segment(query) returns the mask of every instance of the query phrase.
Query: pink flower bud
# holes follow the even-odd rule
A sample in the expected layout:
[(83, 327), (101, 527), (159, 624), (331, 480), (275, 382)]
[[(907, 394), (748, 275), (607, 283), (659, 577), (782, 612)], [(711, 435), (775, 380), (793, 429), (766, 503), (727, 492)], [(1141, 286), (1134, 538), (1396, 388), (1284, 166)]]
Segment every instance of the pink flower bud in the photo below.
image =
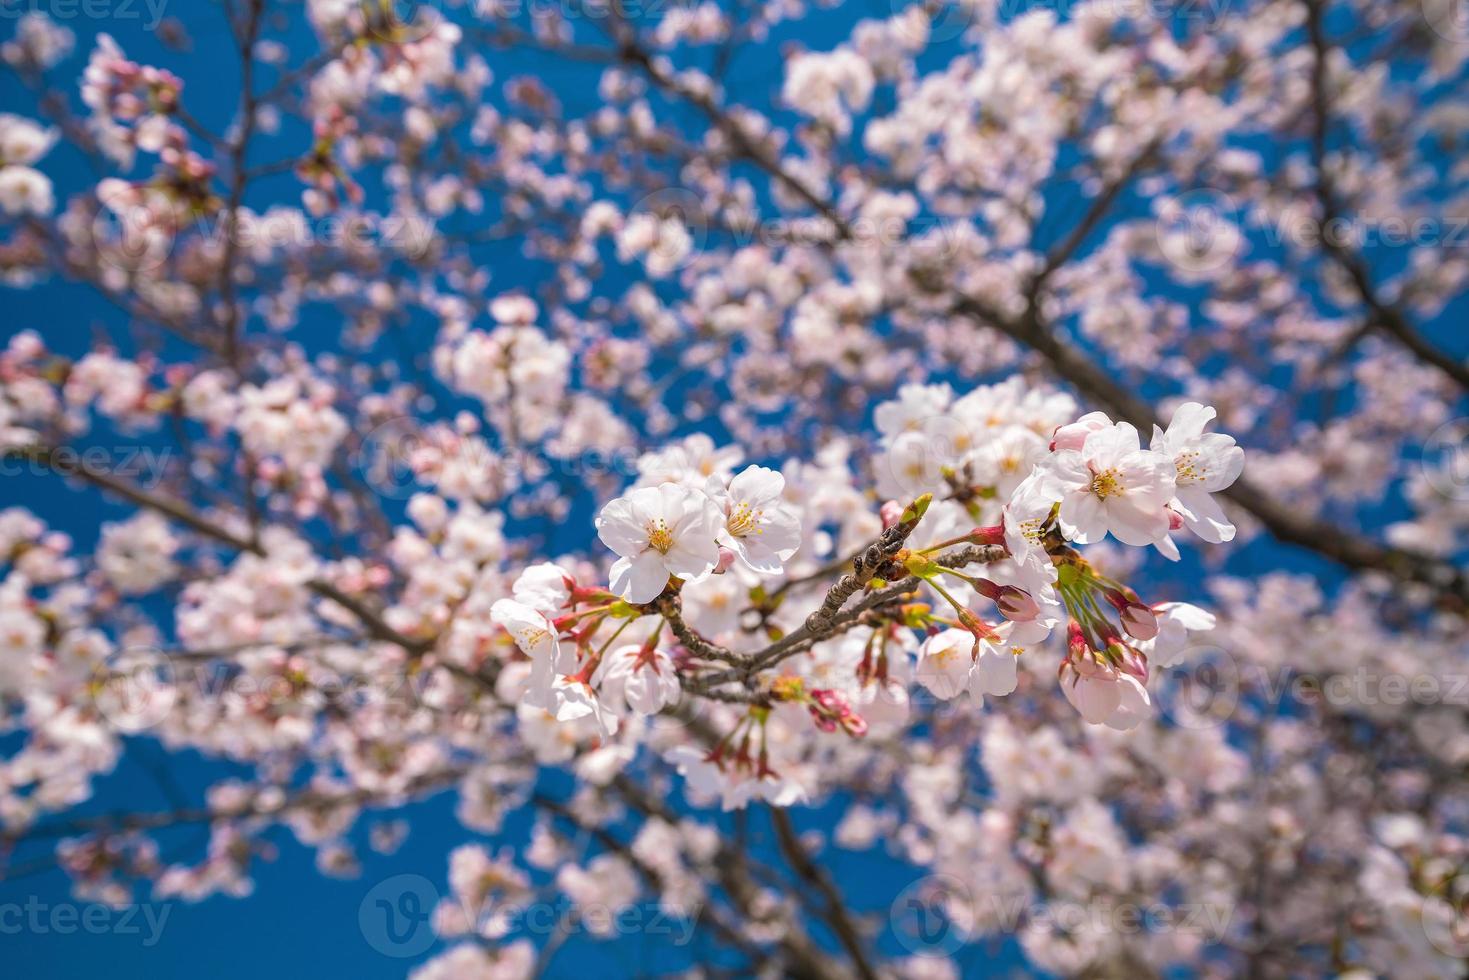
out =
[(719, 549), (719, 556), (718, 561), (713, 571), (713, 574), (724, 574), (731, 566), (737, 557), (735, 552), (731, 549), (721, 546)]
[(994, 525), (974, 529), (969, 536), (974, 544), (982, 546), (1006, 546), (1004, 525)]
[(1079, 421), (1058, 427), (1053, 434), (1053, 439), (1050, 447), (1052, 451), (1073, 450), (1082, 450), (1088, 436), (1098, 430), (1098, 426), (1092, 422), (1088, 416)]
[(1080, 662), (1086, 660), (1090, 649), (1089, 645), (1079, 623), (1072, 619), (1068, 624), (1068, 659), (1073, 662)]
[(1146, 686), (1149, 676), (1149, 666), (1146, 656), (1131, 646), (1123, 646), (1119, 658), (1119, 671), (1131, 675)]
[(839, 726), (851, 737), (860, 737), (867, 732), (867, 723), (851, 709), (845, 698), (832, 689), (817, 689), (811, 691), (808, 709), (815, 724), (824, 732), (833, 732)]
[(1139, 640), (1149, 640), (1155, 638), (1158, 633), (1157, 617), (1151, 609), (1139, 602), (1128, 602), (1120, 610), (1121, 624), (1128, 634)]
[(896, 501), (890, 500), (881, 505), (880, 513), (883, 529), (891, 528), (899, 522), (904, 511), (904, 507)]
[(1014, 586), (1007, 586), (1001, 588), (995, 601), (1000, 612), (1006, 619), (1016, 622), (1027, 622), (1035, 619), (1040, 613), (1039, 605), (1029, 592)]

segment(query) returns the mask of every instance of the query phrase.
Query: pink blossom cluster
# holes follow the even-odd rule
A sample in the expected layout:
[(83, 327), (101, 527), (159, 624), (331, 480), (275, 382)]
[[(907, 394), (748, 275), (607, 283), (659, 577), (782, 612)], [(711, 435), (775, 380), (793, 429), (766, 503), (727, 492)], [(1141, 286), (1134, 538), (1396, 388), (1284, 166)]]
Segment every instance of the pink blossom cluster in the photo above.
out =
[[(0, 720), (14, 748), (0, 760), (0, 870), (59, 866), (85, 901), (249, 897), (262, 864), (310, 850), (322, 875), (364, 878), (416, 828), (399, 809), (446, 793), (464, 835), (432, 870), (434, 952), (415, 977), (516, 978), (555, 972), (564, 942), (624, 943), (617, 916), (650, 908), (685, 918), (705, 967), (758, 976), (950, 978), (1010, 939), (1032, 969), (1063, 976), (1461, 976), (1467, 959), (1469, 495), (1463, 466), (1469, 374), (1455, 327), (1469, 280), (1469, 254), (1456, 241), (1469, 43), (1442, 3), (1264, 0), (1184, 12), (1091, 0), (1055, 9), (910, 2), (876, 14), (827, 4), (617, 6), (244, 1), (170, 17), (150, 41), (31, 11), (0, 28), (0, 70), (31, 102), (0, 115), (0, 284), (25, 300), (0, 348), (0, 462), (17, 495), (0, 506)], [(227, 774), (193, 780), (173, 808), (109, 799), (106, 777), (201, 756)], [(240, 63), (189, 71), (189, 34), (207, 14)], [(537, 933), (520, 913), (561, 901), (580, 913)], [(1363, 244), (1395, 222), (1423, 230), (1401, 245)], [(165, 846), (184, 824), (208, 829), (197, 847)]]

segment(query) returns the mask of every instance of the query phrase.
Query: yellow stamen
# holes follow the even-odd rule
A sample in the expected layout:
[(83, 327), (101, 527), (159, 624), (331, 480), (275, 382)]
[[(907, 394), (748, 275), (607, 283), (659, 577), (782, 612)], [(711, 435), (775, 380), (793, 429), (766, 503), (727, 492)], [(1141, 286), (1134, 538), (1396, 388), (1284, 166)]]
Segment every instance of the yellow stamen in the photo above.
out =
[(741, 537), (747, 536), (757, 529), (758, 523), (763, 514), (763, 510), (754, 510), (749, 503), (741, 503), (732, 510), (727, 523), (727, 529), (732, 536)]
[(1110, 497), (1122, 494), (1125, 489), (1120, 483), (1118, 471), (1114, 469), (1108, 469), (1094, 475), (1090, 487), (1091, 493), (1104, 500)]
[(1178, 485), (1185, 485), (1203, 482), (1207, 474), (1206, 468), (1197, 465), (1198, 455), (1197, 451), (1190, 450), (1180, 454), (1176, 460), (1176, 481)]
[(651, 522), (647, 525), (648, 541), (649, 546), (662, 554), (667, 554), (674, 544), (673, 533), (664, 520), (659, 519)]

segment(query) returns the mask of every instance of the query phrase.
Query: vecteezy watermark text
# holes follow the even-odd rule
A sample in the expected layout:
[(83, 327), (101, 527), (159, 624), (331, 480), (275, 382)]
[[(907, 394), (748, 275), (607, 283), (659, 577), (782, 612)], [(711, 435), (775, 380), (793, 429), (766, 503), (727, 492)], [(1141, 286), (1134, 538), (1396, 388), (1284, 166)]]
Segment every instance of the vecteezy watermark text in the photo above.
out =
[(172, 910), (172, 905), (148, 903), (115, 906), (101, 903), (48, 903), (33, 895), (22, 902), (0, 903), (0, 935), (71, 935), (75, 934), (137, 936), (144, 947), (153, 947), (158, 943)]
[(153, 31), (161, 24), (169, 0), (0, 0), (0, 19), (16, 19), (29, 13), (41, 13), (57, 21), (92, 20), (141, 21), (145, 30)]
[[(463, 908), (459, 918), (476, 932), (481, 924), (493, 919), (496, 933), (539, 935), (585, 932), (598, 937), (636, 934), (663, 937), (673, 946), (682, 947), (692, 941), (702, 910), (702, 903), (674, 906), (657, 903), (635, 903), (617, 906), (600, 903), (577, 902), (564, 894), (553, 900), (488, 902), (481, 909)], [(442, 900), (436, 886), (421, 874), (398, 874), (376, 884), (364, 896), (359, 906), (359, 926), (367, 943), (383, 955), (402, 958), (420, 955), (441, 938), (436, 930), (434, 912)]]
[(102, 473), (127, 478), (143, 489), (155, 489), (163, 478), (173, 454), (172, 449), (137, 445), (95, 446), (80, 448), (62, 445), (46, 451), (43, 459), (22, 451), (0, 454), (0, 478), (27, 475), (45, 476), (55, 474), (70, 475), (82, 472)]

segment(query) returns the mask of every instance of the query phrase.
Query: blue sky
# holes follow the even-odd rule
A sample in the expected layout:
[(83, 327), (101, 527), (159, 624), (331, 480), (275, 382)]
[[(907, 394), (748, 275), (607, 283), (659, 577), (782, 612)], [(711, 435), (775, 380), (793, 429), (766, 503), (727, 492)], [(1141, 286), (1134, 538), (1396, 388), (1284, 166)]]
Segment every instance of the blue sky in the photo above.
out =
[[(443, 889), (449, 850), (473, 839), (491, 846), (523, 843), (530, 820), (528, 813), (513, 814), (502, 836), (488, 839), (464, 830), (453, 817), (454, 795), (444, 793), (391, 815), (409, 821), (413, 832), (393, 855), (376, 855), (366, 846), (367, 818), (352, 833), (364, 869), (360, 879), (338, 880), (317, 873), (312, 853), (280, 829), (269, 835), (280, 851), (274, 861), (256, 863), (254, 894), (244, 899), (213, 898), (195, 905), (175, 901), (125, 922), (114, 912), (99, 929), (70, 921), (57, 907), (74, 906), (64, 875), (50, 870), (0, 881), (0, 960), (15, 977), (206, 977), (219, 978), (329, 974), (368, 978), (398, 976), (436, 950), (407, 957), (385, 956), (371, 922), (375, 885), (402, 875), (423, 875), (433, 888)], [(184, 101), (192, 113), (217, 132), (223, 130), (234, 110), (239, 85), (237, 57), (215, 4), (171, 3), (166, 11), (186, 24), (193, 44), (188, 53), (165, 52), (146, 28), (148, 7), (135, 0), (124, 17), (120, 0), (110, 20), (65, 19), (78, 36), (77, 50), (56, 77), (79, 71), (98, 31), (108, 31), (135, 60), (167, 66), (185, 79)], [(123, 764), (98, 785), (96, 797), (78, 812), (159, 811), (200, 804), (200, 788), (232, 767), (194, 755), (171, 755), (149, 740), (135, 740)], [(21, 329), (39, 329), (53, 347), (74, 352), (85, 349), (93, 335), (122, 323), (117, 310), (90, 289), (54, 281), (26, 291), (5, 290), (0, 340)], [(672, 950), (642, 935), (614, 943), (569, 942), (555, 961), (552, 976), (621, 974), (687, 965), (701, 956), (698, 945)], [(46, 477), (7, 477), (0, 503), (27, 506), (86, 547), (102, 522), (123, 512), (90, 493), (61, 494)], [(920, 875), (876, 854), (842, 854), (833, 859), (837, 880), (855, 883), (853, 907), (886, 919), (889, 902)], [(488, 56), (498, 81), (527, 70), (540, 75), (574, 110), (588, 108), (595, 97), (594, 68), (545, 65), (525, 51)], [(776, 44), (733, 64), (731, 89), (769, 94), (778, 83)], [(63, 196), (96, 178), (81, 157), (60, 146), (41, 164)], [(1297, 553), (1262, 542), (1235, 557), (1233, 567), (1244, 573), (1266, 567), (1320, 568)], [(1019, 964), (1012, 945), (968, 947), (960, 958), (970, 976), (1014, 972)], [(498, 286), (507, 290), (535, 279), (537, 271), (512, 245), (485, 254)], [(831, 47), (854, 17), (850, 7), (839, 15), (823, 12), (793, 31), (812, 48)], [(315, 348), (330, 343), (338, 325), (318, 309), (292, 336)], [(294, 177), (264, 180), (246, 202), (257, 207), (297, 198)], [(35, 99), (8, 73), (0, 77), (0, 103), (8, 110), (32, 115)], [(185, 827), (161, 837), (165, 852), (198, 857), (202, 835), (200, 827)], [(267, 140), (255, 163), (282, 158), (305, 145), (300, 132), (287, 127), (275, 141)], [(830, 829), (842, 804), (794, 813), (799, 829)], [(762, 815), (751, 816), (752, 851), (770, 858), (773, 851)], [(315, 43), (299, 23), (277, 36), (299, 54)], [(1170, 571), (1171, 599), (1194, 578), (1190, 564)], [(14, 931), (7, 925), (35, 909), (43, 925)], [(856, 6), (862, 16), (885, 16), (891, 9), (876, 3)], [(17, 736), (0, 739), (0, 752), (14, 749)], [(41, 853), (32, 846), (18, 862), (23, 866)], [(417, 339), (427, 343), (432, 327), (424, 323)], [(884, 939), (888, 952), (899, 952), (891, 933)], [(9, 35), (10, 25), (0, 18), (0, 34)], [(1447, 334), (1447, 315), (1434, 333)], [(617, 831), (626, 838), (636, 828), (623, 826)], [(156, 938), (151, 925), (165, 915)]]
[[(531, 820), (528, 811), (511, 815), (502, 835), (487, 837), (463, 829), (454, 818), (455, 794), (445, 792), (389, 815), (411, 823), (406, 843), (392, 855), (375, 854), (366, 844), (370, 815), (353, 830), (363, 871), (359, 879), (333, 879), (316, 872), (313, 853), (282, 828), (266, 837), (279, 849), (274, 861), (256, 861), (253, 894), (243, 899), (215, 897), (199, 903), (157, 902), (141, 891), (134, 911), (91, 909), (72, 898), (67, 877), (57, 870), (28, 870), (46, 857), (46, 850), (30, 843), (15, 858), (16, 875), (0, 881), (0, 959), (8, 976), (31, 978), (96, 976), (168, 978), (336, 975), (365, 978), (396, 977), (443, 948), (385, 942), (374, 905), (383, 884), (427, 879), (429, 889), (444, 890), (448, 851), (459, 844), (477, 840), (492, 849), (524, 843)], [(111, 33), (134, 60), (168, 67), (185, 79), (184, 102), (193, 114), (216, 132), (228, 125), (238, 97), (238, 60), (215, 4), (166, 4), (165, 13), (185, 23), (193, 44), (187, 53), (166, 51), (148, 30), (149, 9), (139, 1), (113, 5), (110, 19), (55, 18), (77, 34), (77, 48), (54, 77), (78, 77), (97, 32)], [(238, 769), (193, 753), (173, 754), (147, 738), (133, 740), (120, 767), (97, 783), (95, 797), (59, 820), (107, 812), (160, 812), (201, 805), (203, 786)], [(115, 308), (90, 288), (53, 280), (28, 290), (2, 290), (7, 314), (0, 325), (0, 342), (22, 329), (37, 329), (55, 349), (77, 354), (124, 322)], [(558, 954), (550, 975), (627, 975), (691, 965), (708, 955), (699, 944), (671, 948), (654, 936), (635, 935), (609, 944), (573, 938)], [(53, 478), (23, 475), (6, 478), (0, 506), (23, 505), (87, 548), (102, 522), (127, 512), (93, 493), (60, 493)], [(886, 918), (890, 899), (920, 875), (879, 856), (840, 854), (834, 867), (839, 879), (864, 882), (853, 907)], [(498, 80), (529, 70), (543, 77), (576, 109), (586, 109), (595, 98), (594, 69), (546, 65), (518, 51), (489, 57)], [(59, 200), (97, 178), (89, 162), (62, 144), (41, 165), (56, 183)], [(164, 859), (198, 860), (207, 834), (194, 824), (159, 835)], [(487, 259), (502, 289), (511, 289), (538, 274), (512, 247)], [(285, 176), (258, 182), (245, 203), (257, 207), (298, 200), (295, 178)], [(732, 78), (775, 86), (774, 55), (766, 51), (735, 63)], [(7, 71), (0, 75), (0, 102), (6, 110), (35, 116), (35, 97)], [(292, 337), (312, 348), (331, 344), (337, 325), (319, 310), (305, 319)], [(288, 125), (275, 140), (263, 140), (254, 164), (299, 152), (305, 136)], [(1019, 960), (979, 945), (967, 951), (977, 972), (993, 972)], [(796, 813), (797, 828), (831, 829), (840, 806)], [(838, 23), (828, 16), (824, 26), (803, 25), (802, 36), (814, 47), (838, 41)], [(314, 38), (298, 23), (276, 36), (298, 53), (313, 50)], [(752, 852), (774, 860), (766, 824), (752, 818)], [(14, 751), (21, 736), (0, 737), (0, 751)], [(0, 18), (0, 35), (10, 36), (13, 25)], [(626, 839), (637, 828), (618, 828)]]

